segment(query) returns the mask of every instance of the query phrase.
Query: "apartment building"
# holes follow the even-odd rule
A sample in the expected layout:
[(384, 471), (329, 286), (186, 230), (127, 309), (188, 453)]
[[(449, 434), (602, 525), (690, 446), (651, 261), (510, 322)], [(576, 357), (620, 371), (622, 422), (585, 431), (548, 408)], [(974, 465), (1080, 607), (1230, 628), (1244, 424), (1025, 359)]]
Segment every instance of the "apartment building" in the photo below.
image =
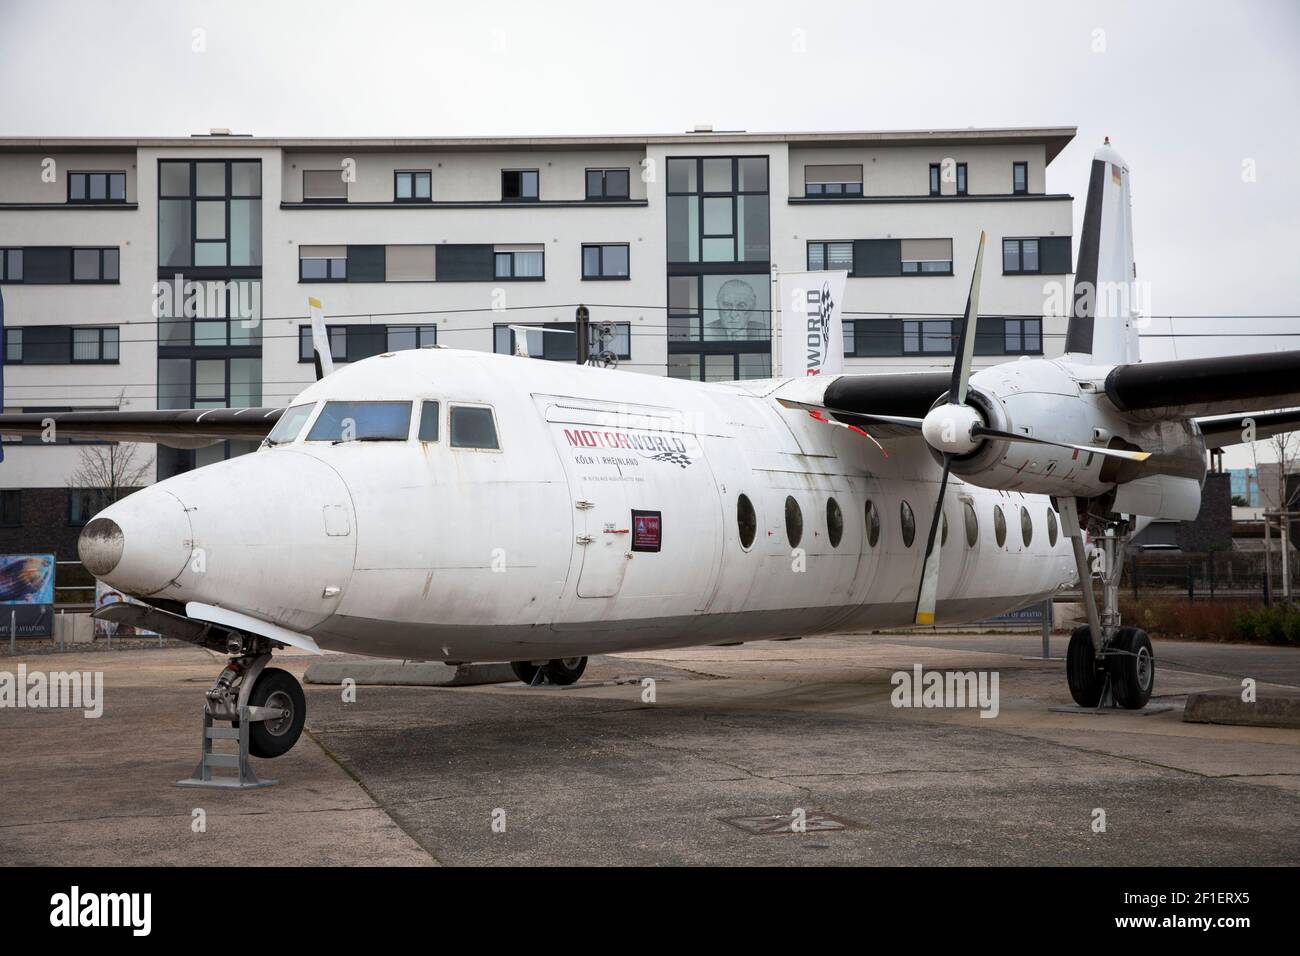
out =
[[(628, 371), (708, 380), (773, 376), (776, 274), (807, 269), (846, 269), (850, 273), (844, 306), (846, 364), (854, 370), (945, 368), (952, 362), (953, 316), (963, 308), (980, 230), (988, 232), (976, 364), (1061, 351), (1071, 270), (1072, 197), (1046, 191), (1047, 167), (1074, 135), (1073, 127), (942, 131), (754, 134), (703, 130), (678, 135), (515, 138), (305, 139), (212, 134), (181, 138), (97, 139), (0, 139), (0, 287), (5, 299), (4, 406), (7, 411), (284, 405), (314, 377), (306, 331), (307, 296), (323, 301), (336, 363), (426, 345), (514, 353), (516, 324), (572, 328), (578, 303), (589, 308), (598, 345)], [(56, 439), (5, 438), (0, 466), (0, 553), (48, 551), (73, 559), (77, 532), (104, 499), (86, 480), (86, 458), (102, 446)], [(230, 444), (193, 450), (137, 448), (147, 481), (252, 449)], [(574, 360), (573, 336), (529, 335), (529, 352), (542, 359)]]

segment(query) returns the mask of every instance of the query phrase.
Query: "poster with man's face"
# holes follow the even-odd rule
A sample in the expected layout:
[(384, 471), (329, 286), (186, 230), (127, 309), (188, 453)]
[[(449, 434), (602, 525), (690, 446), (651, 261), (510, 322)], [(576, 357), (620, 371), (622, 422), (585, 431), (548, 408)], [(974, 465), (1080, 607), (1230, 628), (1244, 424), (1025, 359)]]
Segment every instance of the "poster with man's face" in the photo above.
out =
[(766, 274), (753, 275), (704, 276), (702, 294), (704, 334), (705, 341), (769, 339), (771, 334), (770, 296), (769, 279)]

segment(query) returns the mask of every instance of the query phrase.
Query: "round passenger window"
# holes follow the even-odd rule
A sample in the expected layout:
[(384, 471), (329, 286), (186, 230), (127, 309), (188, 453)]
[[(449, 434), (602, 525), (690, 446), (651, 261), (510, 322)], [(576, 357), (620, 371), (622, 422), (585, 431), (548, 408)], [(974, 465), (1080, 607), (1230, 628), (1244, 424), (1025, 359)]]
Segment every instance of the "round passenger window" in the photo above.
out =
[(737, 524), (740, 542), (743, 548), (748, 549), (753, 545), (756, 536), (757, 524), (756, 513), (751, 501), (745, 494), (740, 494), (737, 503)]
[(798, 547), (802, 537), (803, 523), (801, 508), (796, 500), (791, 496), (787, 496), (785, 503), (785, 522), (788, 540), (791, 547)]
[(977, 515), (971, 501), (963, 501), (963, 505), (966, 540), (968, 547), (972, 549), (976, 547), (978, 540), (978, 522)]
[(833, 497), (827, 499), (826, 512), (827, 529), (830, 545), (837, 548), (842, 538), (844, 528), (842, 511), (837, 501)]
[(1023, 543), (1027, 548), (1030, 544), (1033, 537), (1033, 527), (1032, 518), (1027, 508), (1022, 506), (1020, 510), (1021, 527)]
[(1049, 507), (1047, 511), (1047, 520), (1048, 538), (1050, 546), (1054, 548), (1056, 546), (1058, 538), (1058, 523), (1054, 510)]
[(873, 548), (878, 544), (880, 533), (880, 521), (879, 514), (872, 501), (868, 500), (865, 504), (865, 527), (868, 545)]
[(909, 502), (903, 501), (900, 507), (900, 518), (902, 530), (903, 540), (906, 547), (910, 548), (913, 544), (915, 536), (915, 518)]
[(1002, 509), (1000, 505), (994, 505), (994, 521), (996, 542), (999, 547), (1003, 547), (1006, 543), (1007, 531), (1007, 527), (1005, 517)]

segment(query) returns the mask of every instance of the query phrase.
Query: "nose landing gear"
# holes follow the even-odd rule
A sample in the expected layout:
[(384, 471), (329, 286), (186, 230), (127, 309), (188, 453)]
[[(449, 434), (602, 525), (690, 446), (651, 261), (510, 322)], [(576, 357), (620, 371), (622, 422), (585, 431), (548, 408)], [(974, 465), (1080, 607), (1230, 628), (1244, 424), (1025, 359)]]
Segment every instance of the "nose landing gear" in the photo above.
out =
[[(258, 636), (232, 635), (226, 644), (231, 659), (206, 695), (200, 761), (192, 777), (178, 782), (180, 786), (240, 789), (270, 785), (276, 781), (259, 780), (247, 757), (274, 758), (288, 752), (300, 737), (305, 722), (306, 706), (305, 696), (298, 680), (287, 671), (267, 666), (271, 659), (271, 642)], [(213, 740), (229, 739), (238, 741), (238, 754), (214, 753)], [(237, 769), (236, 776), (216, 776), (212, 771), (218, 768)], [(213, 722), (230, 722), (230, 728), (215, 727)]]

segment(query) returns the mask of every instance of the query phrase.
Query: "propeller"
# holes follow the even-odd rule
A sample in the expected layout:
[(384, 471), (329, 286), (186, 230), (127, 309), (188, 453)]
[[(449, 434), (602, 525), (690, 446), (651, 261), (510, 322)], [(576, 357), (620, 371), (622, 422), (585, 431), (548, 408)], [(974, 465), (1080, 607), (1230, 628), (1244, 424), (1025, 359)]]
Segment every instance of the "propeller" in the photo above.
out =
[[(967, 405), (968, 383), (973, 357), (981, 277), (986, 235), (981, 230), (971, 284), (956, 349), (956, 356), (949, 393), (948, 409), (963, 409), (969, 415), (926, 416), (921, 425), (922, 434), (931, 445), (938, 446), (938, 442), (931, 440), (930, 432), (937, 432), (936, 438), (953, 441), (961, 419), (973, 415), (978, 420), (978, 413)], [(919, 625), (933, 625), (935, 616), (941, 548), (936, 545), (943, 518), (943, 504), (954, 452), (944, 449), (941, 478), (928, 536), (925, 556), (913, 622)], [(973, 438), (973, 430), (978, 421), (971, 421), (966, 433)]]

